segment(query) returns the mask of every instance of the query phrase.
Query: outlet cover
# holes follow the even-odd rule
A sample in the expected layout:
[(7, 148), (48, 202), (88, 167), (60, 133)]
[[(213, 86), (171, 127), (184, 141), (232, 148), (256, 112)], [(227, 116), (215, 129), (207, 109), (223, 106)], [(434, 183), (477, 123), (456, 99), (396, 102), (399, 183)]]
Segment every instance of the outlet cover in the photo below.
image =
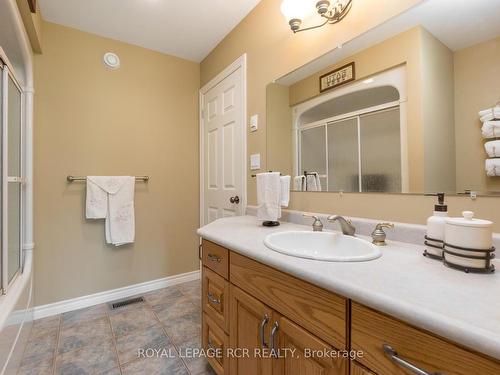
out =
[(258, 129), (258, 115), (256, 114), (252, 116), (251, 115), (250, 122), (250, 131), (253, 132), (257, 131)]

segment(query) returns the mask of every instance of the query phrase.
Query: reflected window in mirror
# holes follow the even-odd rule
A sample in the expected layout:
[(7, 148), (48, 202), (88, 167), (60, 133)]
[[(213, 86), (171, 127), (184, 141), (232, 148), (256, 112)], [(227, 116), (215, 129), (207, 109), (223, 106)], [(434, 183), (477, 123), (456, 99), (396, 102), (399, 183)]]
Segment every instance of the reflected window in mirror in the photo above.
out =
[(321, 182), (322, 190), (352, 192), (402, 192), (401, 134), (399, 94), (398, 90), (390, 85), (357, 91), (327, 100), (307, 110), (299, 117), (297, 130), (298, 134), (297, 152), (298, 160), (298, 175), (305, 171), (318, 173)]

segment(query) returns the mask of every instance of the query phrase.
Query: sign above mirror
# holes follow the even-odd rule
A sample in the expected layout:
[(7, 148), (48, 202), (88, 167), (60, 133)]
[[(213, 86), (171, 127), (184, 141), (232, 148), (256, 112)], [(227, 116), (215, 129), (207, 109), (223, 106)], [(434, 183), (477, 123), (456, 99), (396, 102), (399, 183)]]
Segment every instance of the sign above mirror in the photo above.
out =
[(320, 93), (337, 87), (355, 80), (355, 62), (350, 63), (345, 65), (332, 71), (320, 76), (319, 80), (320, 88)]

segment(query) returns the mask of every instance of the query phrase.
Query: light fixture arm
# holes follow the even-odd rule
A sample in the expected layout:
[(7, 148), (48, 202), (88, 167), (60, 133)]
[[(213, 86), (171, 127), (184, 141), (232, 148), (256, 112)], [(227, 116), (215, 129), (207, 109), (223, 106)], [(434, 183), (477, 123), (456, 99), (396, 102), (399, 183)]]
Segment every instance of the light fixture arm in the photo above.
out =
[(349, 12), (351, 8), (352, 4), (352, 0), (348, 0), (348, 2), (344, 5), (337, 6), (332, 9), (330, 7), (330, 1), (326, 0), (321, 0), (316, 3), (316, 8), (319, 15), (325, 19), (323, 23), (313, 26), (305, 28), (300, 28), (302, 20), (298, 19), (293, 19), (288, 22), (293, 32), (296, 33), (300, 32), (314, 29), (319, 28), (327, 24), (335, 24), (343, 20)]

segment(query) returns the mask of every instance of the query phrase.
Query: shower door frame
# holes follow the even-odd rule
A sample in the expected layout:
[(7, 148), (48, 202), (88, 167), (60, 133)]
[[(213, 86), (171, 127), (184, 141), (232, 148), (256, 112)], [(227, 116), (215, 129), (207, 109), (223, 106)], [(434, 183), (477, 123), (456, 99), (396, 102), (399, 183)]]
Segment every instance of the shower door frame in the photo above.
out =
[[(301, 116), (310, 109), (326, 101), (358, 91), (385, 86), (391, 86), (398, 90), (399, 94), (399, 100), (372, 107), (372, 111), (377, 108), (381, 109), (385, 106), (390, 105), (394, 106), (399, 105), (400, 115), (401, 169), (401, 193), (409, 193), (409, 165), (408, 142), (407, 117), (407, 98), (406, 75), (406, 66), (402, 65), (387, 71), (363, 78), (336, 90), (315, 97), (309, 100), (292, 107), (292, 139), (293, 171), (294, 175), (301, 175), (300, 150), (300, 132), (305, 126), (301, 122)], [(364, 109), (332, 117), (332, 119), (337, 119), (348, 116), (354, 117), (355, 114), (365, 110)], [(325, 119), (316, 122), (307, 124), (309, 126), (316, 123), (325, 123)]]
[[(24, 225), (25, 225), (23, 190), (25, 182), (24, 174), (25, 164), (25, 146), (24, 142), (25, 104), (24, 92), (17, 78), (14, 67), (13, 67), (2, 48), (0, 46), (0, 59), (3, 66), (2, 67), (0, 86), (2, 87), (1, 126), (2, 147), (1, 152), (1, 199), (0, 203), (1, 215), (1, 231), (0, 235), (1, 241), (1, 250), (0, 254), (1, 264), (0, 272), (1, 280), (0, 290), (2, 294), (6, 294), (10, 286), (22, 272), (24, 263), (23, 254)], [(8, 162), (8, 154), (9, 146), (8, 137), (9, 115), (8, 111), (9, 99), (9, 77), (20, 92), (20, 133), (19, 152), (20, 176), (9, 177)], [(8, 212), (8, 188), (9, 184), (21, 184), (19, 199), (19, 267), (9, 281), (9, 276), (8, 261), (9, 257)]]

